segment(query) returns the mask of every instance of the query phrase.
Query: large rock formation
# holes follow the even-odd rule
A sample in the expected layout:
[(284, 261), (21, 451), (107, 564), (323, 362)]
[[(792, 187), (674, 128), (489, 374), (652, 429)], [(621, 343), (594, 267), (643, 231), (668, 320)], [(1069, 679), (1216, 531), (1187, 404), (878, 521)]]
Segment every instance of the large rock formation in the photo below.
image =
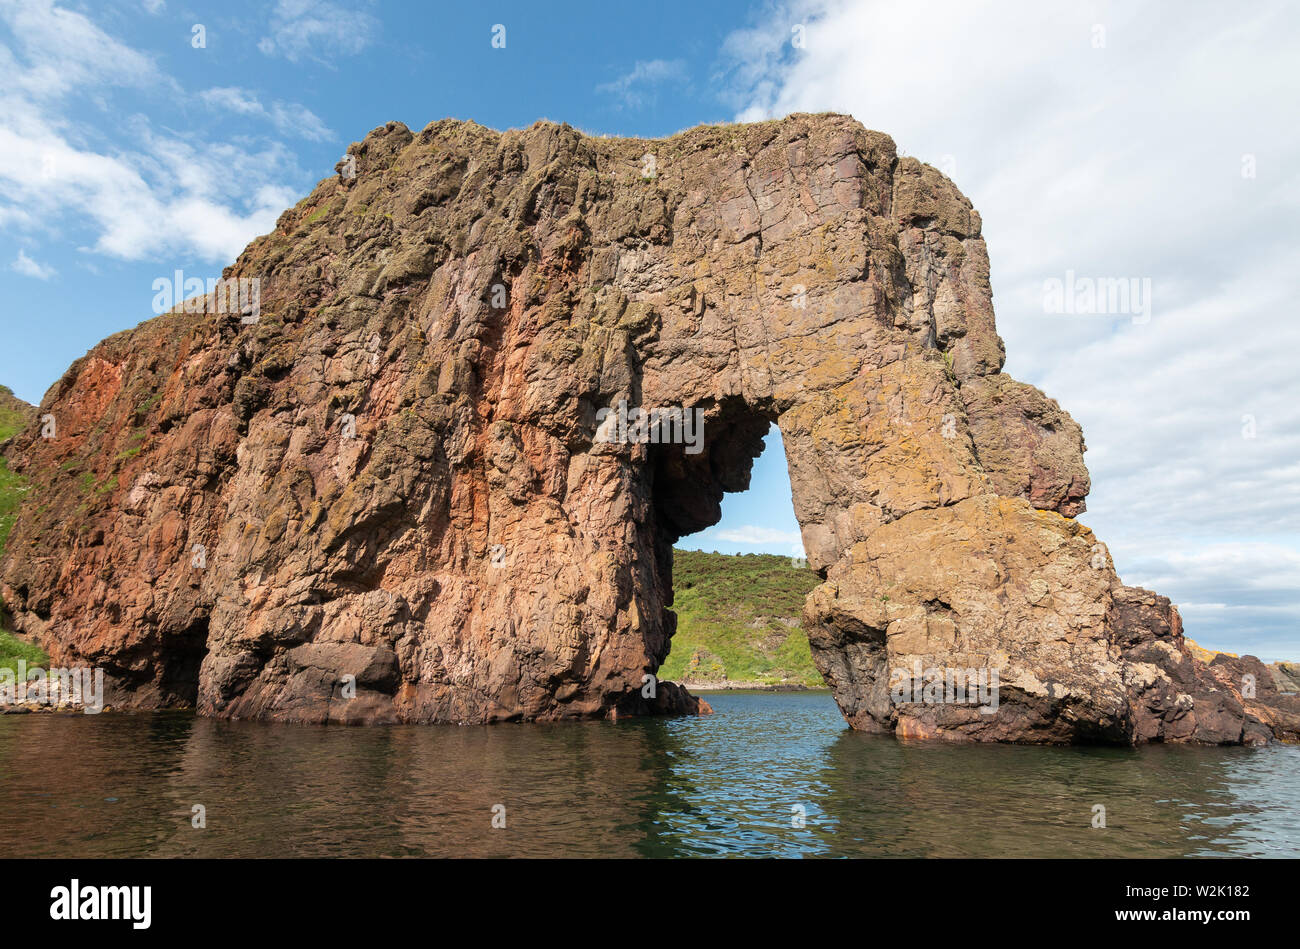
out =
[[(1242, 686), (1249, 669), (1213, 669), (1191, 657), (1169, 600), (1120, 583), (1104, 547), (1075, 519), (1089, 487), (1079, 426), (1042, 392), (1003, 375), (979, 216), (947, 178), (847, 117), (795, 115), (778, 122), (694, 129), (661, 141), (592, 138), (550, 122), (506, 134), (448, 119), (415, 134), (396, 122), (372, 132), (337, 170), (241, 255), (225, 277), (261, 280), (260, 312), (172, 312), (106, 340), (68, 370), (40, 407), (58, 421), (56, 439), (25, 433), (12, 454), (34, 488), (9, 545), (1, 589), (17, 626), (60, 660), (103, 666), (119, 703), (147, 707), (193, 703), (206, 715), (293, 720), (471, 722), (694, 710), (696, 700), (668, 683), (646, 684), (670, 649), (672, 542), (718, 522), (723, 491), (743, 490), (769, 424), (781, 427), (808, 560), (825, 576), (804, 610), (815, 659), (853, 728), (984, 740), (1249, 741), (1296, 734), (1300, 711), (1275, 694)], [(919, 667), (995, 670), (1001, 679), (996, 713), (958, 702), (899, 701), (893, 690)], [(703, 445), (619, 440), (604, 411), (620, 405), (702, 411)]]

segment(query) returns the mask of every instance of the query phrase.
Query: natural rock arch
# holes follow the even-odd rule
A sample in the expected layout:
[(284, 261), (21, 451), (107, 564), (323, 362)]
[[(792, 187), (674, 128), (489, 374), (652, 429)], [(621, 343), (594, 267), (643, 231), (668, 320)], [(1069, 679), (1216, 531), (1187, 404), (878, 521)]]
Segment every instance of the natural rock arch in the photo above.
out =
[[(352, 158), (240, 256), (225, 278), (260, 280), (260, 312), (172, 312), (105, 341), (68, 371), (41, 405), (60, 425), (56, 440), (25, 433), (10, 454), (35, 486), (9, 544), (1, 589), (19, 629), (41, 641), (57, 661), (92, 661), (110, 672), (116, 703), (151, 707), (195, 701), (202, 714), (310, 721), (494, 721), (695, 710), (697, 701), (667, 682), (650, 699), (643, 688), (670, 648), (671, 543), (717, 520), (722, 491), (742, 487), (770, 420), (781, 427), (808, 560), (825, 575), (804, 614), (815, 658), (851, 726), (917, 736), (990, 740), (1251, 741), (1296, 733), (1296, 709), (1262, 684), (1258, 699), (1241, 694), (1242, 666), (1205, 667), (1190, 656), (1168, 600), (1121, 584), (1102, 545), (1075, 519), (1089, 487), (1079, 426), (1040, 391), (1003, 376), (979, 216), (948, 179), (847, 117), (798, 115), (776, 122), (694, 129), (660, 141), (591, 138), (550, 122), (503, 134), (448, 119), (415, 134), (393, 122), (351, 147)], [(890, 699), (891, 674), (921, 665), (999, 670), (999, 709)], [(598, 441), (598, 414), (620, 404), (702, 411), (704, 447)]]

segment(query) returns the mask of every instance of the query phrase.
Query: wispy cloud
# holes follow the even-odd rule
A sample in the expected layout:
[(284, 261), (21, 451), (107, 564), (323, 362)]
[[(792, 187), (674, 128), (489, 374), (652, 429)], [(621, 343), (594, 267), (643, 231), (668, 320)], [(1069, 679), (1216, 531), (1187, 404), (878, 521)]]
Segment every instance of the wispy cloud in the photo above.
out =
[[(13, 34), (13, 48), (0, 43), (0, 69), (8, 76), (0, 98), (0, 222), (48, 234), (64, 226), (92, 229), (91, 251), (132, 261), (160, 254), (192, 254), (213, 262), (230, 261), (253, 237), (271, 230), (278, 215), (297, 195), (285, 178), (298, 176), (295, 159), (280, 143), (247, 136), (226, 139), (206, 137), (201, 128), (180, 132), (157, 128), (141, 114), (125, 112), (107, 136), (91, 137), (76, 131), (86, 124), (73, 118), (85, 99), (71, 94), (85, 90), (111, 95), (111, 87), (138, 87), (147, 93), (174, 93), (181, 86), (160, 72), (152, 60), (108, 35), (84, 15), (37, 0), (0, 0), (0, 18)], [(264, 109), (255, 97), (226, 97), (224, 106), (259, 109), (275, 126), (314, 138), (329, 133), (310, 111), (282, 103)]]
[(279, 0), (270, 20), (268, 33), (258, 44), (259, 50), (268, 55), (280, 55), (292, 62), (307, 59), (326, 64), (336, 57), (356, 55), (369, 46), (380, 30), (379, 20), (365, 11), (347, 8), (330, 0)]
[(121, 43), (100, 29), (83, 14), (55, 6), (52, 0), (0, 0), (0, 18), (8, 25), (17, 41), (24, 62), (20, 67), (11, 49), (0, 46), (0, 68), (5, 74), (7, 91), (45, 100), (62, 96), (76, 88), (88, 85), (145, 87), (170, 85), (151, 58)]
[(654, 102), (656, 97), (656, 88), (665, 83), (684, 83), (689, 76), (683, 60), (654, 59), (646, 61), (637, 61), (631, 71), (613, 81), (596, 86), (596, 92), (614, 95), (617, 99), (620, 107), (638, 109)]
[(788, 531), (753, 525), (745, 525), (735, 528), (719, 529), (707, 532), (699, 540), (710, 540), (748, 545), (801, 545), (801, 536), (799, 531)]
[(217, 87), (203, 91), (199, 96), (205, 103), (213, 107), (270, 121), (279, 131), (316, 141), (328, 140), (333, 134), (323, 121), (310, 110), (300, 104), (274, 101), (268, 109), (251, 91), (235, 87)]
[(56, 268), (42, 264), (28, 257), (20, 247), (16, 260), (10, 264), (10, 269), (22, 275), (42, 280), (48, 280), (57, 274)]

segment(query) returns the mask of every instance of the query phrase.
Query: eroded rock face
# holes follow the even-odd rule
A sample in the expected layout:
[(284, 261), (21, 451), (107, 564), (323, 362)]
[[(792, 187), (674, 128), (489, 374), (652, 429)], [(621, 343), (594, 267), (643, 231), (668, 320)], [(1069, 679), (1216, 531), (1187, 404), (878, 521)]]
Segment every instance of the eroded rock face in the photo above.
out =
[[(667, 682), (645, 688), (671, 645), (671, 544), (718, 521), (723, 492), (743, 489), (769, 423), (781, 427), (808, 561), (825, 574), (804, 612), (816, 660), (852, 726), (923, 737), (1041, 741), (1253, 741), (1295, 733), (1300, 717), (1271, 690), (1243, 697), (1239, 670), (1207, 667), (1190, 656), (1169, 600), (1122, 585), (1092, 532), (1075, 521), (1089, 487), (1080, 429), (1054, 401), (1003, 374), (978, 213), (947, 179), (847, 117), (796, 115), (774, 123), (698, 128), (661, 141), (590, 138), (553, 123), (505, 133), (447, 120), (414, 134), (396, 122), (371, 133), (344, 166), (244, 252), (225, 277), (260, 279), (260, 314), (172, 312), (105, 341), (68, 371), (40, 407), (58, 419), (57, 439), (22, 435), (13, 456), (35, 487), (9, 544), (2, 589), (16, 624), (60, 660), (97, 663), (112, 677), (114, 703), (150, 707), (194, 702), (203, 714), (305, 721), (489, 721), (698, 710), (697, 700)], [(701, 411), (702, 445), (598, 441), (598, 413), (621, 404)], [(891, 691), (915, 665), (999, 670), (999, 706), (896, 701)]]

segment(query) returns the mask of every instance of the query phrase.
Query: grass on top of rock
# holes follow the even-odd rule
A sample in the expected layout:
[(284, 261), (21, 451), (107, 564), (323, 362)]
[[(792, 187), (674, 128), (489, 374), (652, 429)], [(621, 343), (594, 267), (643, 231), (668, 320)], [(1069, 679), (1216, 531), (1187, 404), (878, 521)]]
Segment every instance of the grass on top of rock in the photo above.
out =
[[(24, 479), (10, 470), (4, 458), (0, 455), (0, 557), (2, 559), (6, 542), (16, 519), (18, 508), (27, 489)], [(17, 660), (23, 659), (30, 665), (44, 665), (49, 659), (39, 647), (20, 641), (0, 625), (0, 668), (16, 669)], [(7, 396), (12, 397), (12, 391), (0, 385), (0, 442), (4, 441), (21, 429), (25, 422), (22, 412)], [(3, 601), (0, 601), (0, 621), (4, 617)]]
[(794, 566), (790, 557), (761, 554), (732, 555), (675, 549), (673, 572), (674, 606), (679, 620), (669, 656), (657, 675), (662, 679), (688, 683), (724, 681), (824, 688), (826, 684), (814, 666), (801, 618), (805, 597), (820, 581), (814, 570)]

